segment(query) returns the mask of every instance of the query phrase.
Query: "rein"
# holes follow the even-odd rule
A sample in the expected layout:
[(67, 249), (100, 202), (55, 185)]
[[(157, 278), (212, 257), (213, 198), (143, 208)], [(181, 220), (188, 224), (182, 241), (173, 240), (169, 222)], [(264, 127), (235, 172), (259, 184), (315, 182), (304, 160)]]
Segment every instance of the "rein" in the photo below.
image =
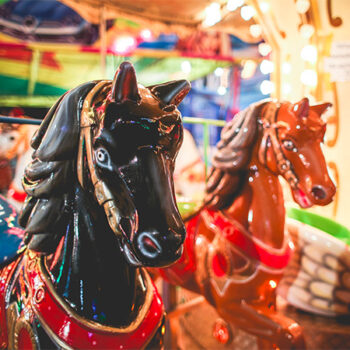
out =
[(291, 162), (288, 160), (283, 151), (280, 144), (278, 134), (278, 128), (284, 126), (284, 124), (277, 122), (277, 117), (280, 110), (280, 105), (273, 102), (269, 102), (266, 106), (263, 113), (264, 120), (262, 121), (264, 130), (264, 134), (259, 151), (259, 161), (267, 167), (267, 149), (270, 142), (276, 159), (277, 167), (279, 171), (285, 178), (289, 184), (292, 189), (296, 189), (298, 186), (299, 180), (293, 169)]

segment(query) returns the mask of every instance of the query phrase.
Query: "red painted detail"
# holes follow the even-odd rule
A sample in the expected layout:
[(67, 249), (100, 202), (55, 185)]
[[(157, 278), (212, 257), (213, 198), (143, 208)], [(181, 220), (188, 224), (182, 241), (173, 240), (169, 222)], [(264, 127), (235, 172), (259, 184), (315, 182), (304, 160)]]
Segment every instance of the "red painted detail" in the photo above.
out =
[(216, 253), (218, 254), (215, 254), (212, 260), (212, 265), (213, 271), (217, 277), (221, 277), (227, 274), (228, 263), (225, 257), (220, 253)]
[(25, 200), (27, 196), (27, 195), (24, 191), (20, 191), (17, 189), (11, 184), (7, 194), (8, 197), (10, 197), (18, 202), (23, 203)]
[(116, 328), (106, 328), (98, 327), (91, 322), (83, 322), (82, 318), (78, 316), (72, 311), (66, 311), (70, 308), (67, 304), (64, 309), (61, 304), (51, 292), (44, 277), (41, 272), (37, 263), (32, 271), (26, 270), (28, 278), (31, 295), (35, 295), (37, 289), (43, 289), (45, 296), (38, 304), (32, 299), (32, 306), (35, 311), (50, 329), (62, 342), (75, 349), (120, 349), (127, 350), (143, 348), (152, 338), (157, 329), (160, 327), (164, 312), (162, 301), (153, 283), (148, 287), (152, 289), (153, 297), (150, 306), (144, 318), (137, 328), (129, 332)]
[(6, 313), (5, 295), (6, 295), (8, 284), (17, 265), (21, 259), (17, 259), (17, 260), (8, 265), (0, 270), (0, 348), (7, 348), (8, 340), (7, 328)]
[(54, 52), (45, 52), (42, 54), (41, 61), (41, 65), (59, 70), (61, 69), (61, 66), (55, 58), (56, 53)]
[(34, 350), (34, 347), (32, 342), (31, 337), (27, 329), (23, 327), (24, 328), (21, 328), (18, 334), (18, 350)]
[(226, 323), (226, 322), (220, 319), (215, 322), (213, 329), (213, 335), (216, 340), (220, 343), (222, 344), (226, 344), (231, 340), (232, 336), (227, 324)]
[(275, 249), (264, 245), (259, 241), (255, 239), (247, 233), (240, 230), (235, 222), (230, 221), (230, 219), (224, 216), (221, 212), (204, 209), (205, 215), (213, 221), (210, 224), (216, 227), (228, 241), (242, 250), (250, 257), (271, 268), (278, 269), (284, 269), (288, 264), (292, 254), (292, 249), (289, 244), (289, 240), (286, 240), (284, 246), (280, 249)]
[(27, 48), (19, 48), (15, 47), (17, 48), (0, 48), (0, 58), (24, 62), (26, 63), (30, 63), (32, 58), (32, 51)]
[(158, 270), (161, 276), (166, 280), (172, 283), (182, 285), (187, 281), (193, 278), (193, 276), (196, 270), (196, 265), (194, 248), (196, 235), (200, 216), (196, 215), (195, 217), (189, 220), (186, 224), (186, 237), (185, 241), (183, 245), (183, 251), (182, 255), (178, 261), (173, 265), (171, 267), (159, 269)]

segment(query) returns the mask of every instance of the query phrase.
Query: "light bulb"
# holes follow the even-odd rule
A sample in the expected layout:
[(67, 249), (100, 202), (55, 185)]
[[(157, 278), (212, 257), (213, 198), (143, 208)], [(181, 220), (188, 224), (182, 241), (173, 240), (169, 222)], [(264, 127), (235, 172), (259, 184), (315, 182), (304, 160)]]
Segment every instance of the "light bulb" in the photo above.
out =
[(304, 39), (308, 39), (311, 38), (315, 31), (315, 29), (313, 25), (309, 24), (303, 24), (300, 28), (299, 30), (301, 35)]
[(305, 69), (301, 74), (301, 78), (300, 76), (301, 81), (304, 85), (312, 87), (316, 87), (317, 83), (317, 73), (315, 70), (309, 69)]
[(261, 25), (257, 24), (254, 24), (250, 26), (249, 29), (250, 32), (253, 37), (256, 38), (260, 37), (262, 33), (262, 29)]
[(227, 91), (227, 88), (223, 86), (219, 86), (217, 90), (218, 94), (221, 95), (225, 95)]
[(282, 91), (284, 95), (289, 95), (291, 93), (292, 89), (291, 84), (288, 83), (284, 83), (282, 86)]
[(211, 3), (205, 10), (205, 18), (203, 22), (203, 25), (207, 27), (213, 26), (214, 25), (220, 21), (222, 17), (221, 16), (221, 11), (220, 4), (215, 2), (213, 3)]
[(261, 1), (259, 5), (260, 7), (260, 8), (263, 13), (267, 13), (268, 12), (270, 8), (270, 4), (268, 2), (264, 1), (262, 3)]
[(224, 72), (223, 68), (219, 67), (215, 69), (214, 74), (215, 76), (220, 77), (223, 75), (223, 70)]
[(249, 21), (256, 13), (254, 8), (251, 6), (246, 5), (241, 8), (241, 16), (245, 21)]
[(260, 70), (262, 74), (268, 74), (272, 73), (274, 69), (274, 65), (272, 61), (264, 59), (260, 64)]
[(284, 62), (282, 65), (282, 72), (287, 75), (290, 74), (291, 70), (291, 68), (292, 68), (290, 63), (288, 62)]
[(227, 6), (227, 10), (231, 12), (236, 10), (238, 8), (244, 4), (244, 0), (229, 0), (227, 3), (226, 8)]
[(191, 72), (192, 68), (191, 63), (188, 61), (183, 61), (181, 64), (181, 69), (185, 74), (189, 74)]
[(261, 43), (258, 45), (258, 49), (259, 53), (263, 56), (266, 56), (271, 53), (272, 49), (270, 45), (266, 43)]
[(302, 14), (306, 13), (309, 9), (310, 8), (310, 4), (309, 0), (297, 0), (296, 3), (296, 9), (298, 13)]
[(152, 34), (151, 30), (149, 29), (143, 29), (140, 33), (141, 38), (145, 41), (151, 40), (153, 35)]
[(115, 40), (112, 46), (113, 51), (118, 52), (116, 53), (124, 54), (129, 52), (135, 48), (137, 43), (135, 38), (131, 36), (122, 36), (124, 37), (120, 37)]
[(303, 47), (300, 54), (302, 59), (313, 64), (316, 63), (317, 59), (317, 50), (316, 46), (312, 45), (308, 45), (304, 47)]
[(275, 91), (275, 87), (274, 83), (268, 80), (263, 80), (260, 86), (260, 90), (263, 95), (268, 95)]
[(255, 73), (257, 67), (257, 63), (255, 61), (251, 60), (246, 60), (244, 63), (243, 68), (241, 74), (242, 79), (248, 79), (252, 77)]

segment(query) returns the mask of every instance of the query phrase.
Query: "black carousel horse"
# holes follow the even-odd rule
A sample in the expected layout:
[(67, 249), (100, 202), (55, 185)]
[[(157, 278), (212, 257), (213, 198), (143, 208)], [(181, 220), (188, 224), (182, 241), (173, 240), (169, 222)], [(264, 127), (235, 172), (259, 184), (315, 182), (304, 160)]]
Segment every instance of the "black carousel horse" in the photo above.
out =
[(146, 88), (137, 84), (134, 68), (127, 61), (120, 65), (113, 81), (96, 81), (83, 84), (64, 95), (50, 110), (32, 140), (33, 160), (27, 167), (23, 179), (23, 186), (28, 196), (19, 218), (25, 232), (24, 248), (4, 263), (0, 269), (0, 349), (127, 349), (160, 347), (162, 342), (164, 313), (161, 299), (144, 266), (166, 266), (176, 261), (181, 255), (185, 229), (175, 201), (172, 176), (175, 160), (183, 135), (181, 117), (177, 107), (191, 87), (187, 81), (175, 81)]

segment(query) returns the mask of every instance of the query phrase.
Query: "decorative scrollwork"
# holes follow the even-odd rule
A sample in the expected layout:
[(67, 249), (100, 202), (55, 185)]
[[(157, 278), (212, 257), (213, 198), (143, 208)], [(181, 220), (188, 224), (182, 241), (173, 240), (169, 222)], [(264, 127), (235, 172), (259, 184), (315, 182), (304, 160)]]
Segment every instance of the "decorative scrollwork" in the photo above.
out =
[(333, 17), (332, 12), (332, 0), (327, 0), (327, 9), (329, 21), (332, 26), (337, 27), (341, 26), (343, 22), (343, 20), (339, 17)]

